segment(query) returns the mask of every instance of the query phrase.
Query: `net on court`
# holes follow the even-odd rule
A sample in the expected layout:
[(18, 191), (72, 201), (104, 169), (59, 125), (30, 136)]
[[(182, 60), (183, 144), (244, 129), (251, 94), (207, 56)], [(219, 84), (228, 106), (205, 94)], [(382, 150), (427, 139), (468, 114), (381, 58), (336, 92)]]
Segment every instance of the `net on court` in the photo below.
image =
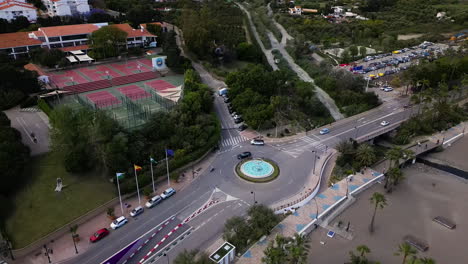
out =
[(86, 96), (89, 100), (93, 102), (96, 108), (103, 108), (116, 105), (121, 104), (121, 100), (118, 99), (108, 91), (98, 91), (100, 92), (95, 92), (87, 94)]

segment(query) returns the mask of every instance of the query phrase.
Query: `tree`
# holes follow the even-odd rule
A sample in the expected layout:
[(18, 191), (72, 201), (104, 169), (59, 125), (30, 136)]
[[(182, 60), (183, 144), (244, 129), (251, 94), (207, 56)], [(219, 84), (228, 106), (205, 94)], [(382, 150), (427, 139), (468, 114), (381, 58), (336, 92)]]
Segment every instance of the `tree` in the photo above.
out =
[(359, 49), (359, 52), (360, 56), (365, 57), (367, 53), (367, 48), (363, 46), (362, 45)]
[(2, 80), (0, 83), (0, 110), (5, 110), (9, 108), (18, 104), (27, 94), (39, 91), (41, 86), (40, 85), (37, 78), (38, 76), (37, 72), (21, 69), (15, 67), (10, 63), (5, 62), (0, 64), (0, 79)]
[(402, 264), (405, 264), (408, 257), (410, 257), (416, 255), (417, 251), (409, 244), (405, 242), (398, 246), (398, 251), (394, 254), (397, 256), (401, 256), (403, 257), (402, 262)]
[(402, 82), (399, 76), (395, 76), (397, 77), (394, 77), (390, 83), (390, 85), (394, 86), (395, 87), (400, 87), (402, 84)]
[(436, 264), (435, 260), (432, 260), (434, 259), (423, 257), (425, 258), (422, 258), (418, 259), (417, 263), (420, 264)]
[(357, 47), (353, 45), (349, 47), (349, 51), (353, 59), (354, 60), (356, 56), (357, 56), (359, 52)]
[(58, 49), (52, 49), (38, 48), (40, 49), (35, 49), (31, 54), (32, 59), (34, 62), (47, 67), (52, 68), (56, 66), (57, 65), (61, 66), (65, 66), (67, 64), (67, 60), (64, 58), (66, 57), (65, 53)]
[(258, 239), (264, 235), (268, 235), (274, 227), (279, 221), (279, 217), (275, 214), (273, 210), (266, 206), (261, 204), (257, 204), (250, 207), (248, 211), (248, 214), (250, 218), (248, 221), (249, 225), (252, 229), (254, 239)]
[(239, 252), (243, 252), (243, 250), (247, 248), (250, 239), (252, 234), (252, 230), (251, 228), (244, 218), (240, 217), (232, 217), (226, 221), (224, 228), (223, 237), (224, 239), (234, 245), (238, 248)]
[(287, 239), (282, 236), (278, 234), (275, 238), (274, 241), (270, 241), (268, 246), (264, 251), (265, 256), (262, 258), (262, 262), (268, 264), (282, 264), (287, 262), (287, 253), (285, 249), (287, 243)]
[(138, 27), (140, 24), (144, 23), (161, 21), (161, 13), (150, 6), (144, 5), (136, 5), (129, 9), (127, 13), (127, 19), (132, 23), (130, 24), (134, 27)]
[(349, 252), (351, 263), (352, 264), (370, 264), (370, 263), (367, 259), (366, 254), (368, 254), (371, 252), (369, 248), (365, 245), (359, 245), (356, 249), (356, 252), (357, 250), (358, 254), (356, 254), (352, 251)]
[(207, 264), (212, 263), (209, 257), (206, 253), (200, 253), (199, 250), (195, 249), (196, 250), (187, 251), (185, 248), (184, 251), (178, 254), (176, 258), (174, 259), (173, 263), (176, 264)]
[(92, 57), (99, 59), (118, 56), (121, 50), (126, 48), (127, 40), (127, 33), (120, 29), (111, 25), (102, 27), (91, 34), (90, 40), (92, 51), (90, 52)]
[(356, 250), (360, 253), (360, 257), (363, 258), (365, 258), (365, 255), (370, 253), (371, 252), (369, 248), (365, 245), (361, 245), (357, 246)]
[(306, 264), (307, 262), (307, 258), (309, 251), (310, 247), (308, 243), (308, 238), (298, 234), (299, 233), (295, 233), (295, 234), (290, 245), (288, 245), (288, 259), (291, 263), (300, 264)]
[(369, 230), (372, 234), (374, 231), (374, 226), (375, 216), (378, 208), (383, 209), (386, 205), (386, 199), (384, 195), (378, 192), (375, 192), (370, 199), (372, 205), (373, 204), (374, 205), (374, 209), (371, 221), (369, 228)]
[(372, 165), (375, 161), (376, 157), (375, 151), (371, 145), (367, 143), (363, 143), (358, 146), (356, 153), (356, 159), (359, 161), (360, 167), (364, 166), (368, 166)]

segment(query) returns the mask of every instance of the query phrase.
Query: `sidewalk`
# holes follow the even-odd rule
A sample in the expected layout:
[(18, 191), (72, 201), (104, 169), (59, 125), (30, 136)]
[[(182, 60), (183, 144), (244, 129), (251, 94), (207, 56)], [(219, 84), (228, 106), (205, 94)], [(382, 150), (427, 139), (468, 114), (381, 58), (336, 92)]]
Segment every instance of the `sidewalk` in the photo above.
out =
[[(77, 232), (80, 237), (80, 241), (76, 243), (79, 254), (85, 253), (90, 246), (89, 237), (97, 230), (101, 228), (109, 228), (111, 221), (104, 212), (91, 220), (79, 226)], [(68, 233), (51, 242), (46, 246), (54, 251), (50, 255), (52, 263), (60, 263), (73, 258), (76, 254), (70, 232)], [(192, 177), (191, 169), (185, 171), (185, 177), (182, 177), (182, 181), (171, 181), (171, 187), (175, 189), (179, 192), (184, 189), (201, 176), (210, 166), (216, 156), (216, 153), (210, 153), (206, 158), (194, 166), (194, 177)], [(47, 263), (47, 257), (44, 256), (44, 248), (38, 248), (31, 253), (14, 261), (9, 260), (9, 263), (28, 264), (43, 264)], [(135, 193), (131, 198), (122, 201), (123, 203), (130, 204), (130, 208), (124, 208), (124, 215), (129, 219), (131, 210), (138, 206), (138, 199)], [(156, 183), (157, 192), (159, 193), (168, 187), (166, 179), (162, 179)], [(120, 203), (118, 203), (114, 208), (116, 216), (120, 216), (121, 212)], [(146, 200), (142, 195), (141, 203), (143, 207)]]

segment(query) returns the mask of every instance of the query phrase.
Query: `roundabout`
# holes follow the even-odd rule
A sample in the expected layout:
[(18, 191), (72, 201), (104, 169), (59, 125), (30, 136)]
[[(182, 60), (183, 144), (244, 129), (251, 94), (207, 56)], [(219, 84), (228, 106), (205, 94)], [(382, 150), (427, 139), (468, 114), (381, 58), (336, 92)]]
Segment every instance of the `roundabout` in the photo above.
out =
[(269, 182), (277, 178), (279, 174), (279, 168), (277, 164), (271, 160), (267, 159), (261, 159), (257, 158), (259, 159), (254, 159), (244, 160), (237, 164), (236, 169), (236, 174), (243, 179), (252, 182), (258, 183), (262, 183)]

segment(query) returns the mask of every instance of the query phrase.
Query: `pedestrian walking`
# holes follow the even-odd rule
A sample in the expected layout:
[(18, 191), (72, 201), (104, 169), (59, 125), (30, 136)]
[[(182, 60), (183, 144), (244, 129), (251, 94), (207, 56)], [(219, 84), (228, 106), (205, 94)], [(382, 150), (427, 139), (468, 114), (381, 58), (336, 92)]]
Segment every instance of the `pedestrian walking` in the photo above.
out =
[(425, 144), (425, 149), (427, 149), (427, 144)]

